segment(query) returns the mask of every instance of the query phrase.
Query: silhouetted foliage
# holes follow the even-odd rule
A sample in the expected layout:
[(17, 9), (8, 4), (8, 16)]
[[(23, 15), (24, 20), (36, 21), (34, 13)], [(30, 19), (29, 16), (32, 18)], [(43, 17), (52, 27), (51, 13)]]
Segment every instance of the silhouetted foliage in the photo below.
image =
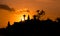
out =
[(45, 15), (45, 11), (41, 10), (41, 13), (38, 15)]
[(25, 21), (25, 16), (27, 15), (23, 15)]
[(39, 14), (37, 14), (38, 20), (41, 16), (45, 15), (45, 13), (42, 9), (41, 11), (39, 10), (35, 11)]
[(35, 21), (37, 18), (37, 16), (36, 15), (33, 16), (34, 18)]
[[(51, 19), (47, 19), (47, 20), (39, 20), (39, 19), (37, 19), (37, 16), (35, 15), (33, 17), (35, 18), (30, 20), (30, 18), (28, 14), (28, 20), (22, 21), (21, 22), (14, 22), (14, 24), (13, 25), (10, 25), (10, 22), (8, 22), (8, 26), (5, 28), (0, 29), (0, 33), (1, 35), (5, 35), (5, 36), (21, 36), (22, 35), (22, 36), (41, 36), (42, 35), (42, 36), (51, 36), (52, 35), (52, 36), (56, 36), (57, 35), (58, 36), (59, 35), (60, 36), (60, 34), (57, 34), (57, 33), (60, 33), (60, 18), (57, 19), (58, 20), (58, 22), (53, 21)], [(44, 15), (45, 14), (42, 10), (40, 14), (42, 15), (42, 14)], [(22, 16), (24, 17), (25, 20), (25, 15)], [(44, 14), (43, 13), (44, 13)], [(23, 34), (23, 35), (22, 34)]]
[(28, 14), (28, 19), (26, 20), (30, 20), (30, 18)]

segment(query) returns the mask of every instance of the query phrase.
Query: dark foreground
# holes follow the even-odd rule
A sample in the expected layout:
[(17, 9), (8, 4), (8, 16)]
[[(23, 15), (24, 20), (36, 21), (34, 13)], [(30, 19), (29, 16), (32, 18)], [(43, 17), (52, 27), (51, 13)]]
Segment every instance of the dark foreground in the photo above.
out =
[(37, 20), (33, 19), (35, 20), (27, 20), (23, 22), (22, 21), (20, 22), (14, 22), (13, 26), (12, 24), (11, 26), (9, 22), (8, 21), (8, 26), (5, 28), (0, 29), (0, 36), (60, 36), (60, 20), (58, 20), (58, 22), (50, 20), (50, 19), (43, 21)]

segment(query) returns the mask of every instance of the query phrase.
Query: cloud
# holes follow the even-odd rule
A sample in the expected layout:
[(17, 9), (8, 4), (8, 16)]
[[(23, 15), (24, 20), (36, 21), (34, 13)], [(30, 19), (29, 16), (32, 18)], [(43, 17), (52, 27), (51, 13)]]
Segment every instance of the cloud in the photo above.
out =
[(9, 7), (8, 5), (0, 4), (0, 9), (2, 9), (10, 11), (14, 11), (14, 9)]

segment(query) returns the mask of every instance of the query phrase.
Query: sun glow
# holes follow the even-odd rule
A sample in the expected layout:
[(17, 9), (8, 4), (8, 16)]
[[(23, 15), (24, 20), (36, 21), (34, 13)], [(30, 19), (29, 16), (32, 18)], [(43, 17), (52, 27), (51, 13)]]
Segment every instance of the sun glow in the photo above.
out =
[(21, 17), (21, 21), (25, 21), (26, 19), (27, 21), (27, 17), (25, 17), (25, 20), (24, 19), (24, 17)]
[(24, 18), (22, 18), (21, 21), (24, 21)]
[[(31, 20), (32, 18), (33, 20), (33, 15), (35, 15), (35, 12), (29, 9), (25, 8), (23, 9), (16, 9), (13, 15), (14, 16), (10, 16), (12, 17), (10, 21), (13, 22), (17, 22), (24, 21), (28, 19), (28, 14)], [(25, 19), (24, 16), (23, 15), (25, 15)]]
[[(27, 20), (28, 14), (30, 12), (26, 11), (29, 9), (25, 8), (24, 9), (20, 9), (15, 11), (15, 12), (18, 17), (17, 19), (19, 19), (16, 21), (23, 21)], [(25, 14), (25, 20), (24, 18), (23, 14), (24, 16)]]

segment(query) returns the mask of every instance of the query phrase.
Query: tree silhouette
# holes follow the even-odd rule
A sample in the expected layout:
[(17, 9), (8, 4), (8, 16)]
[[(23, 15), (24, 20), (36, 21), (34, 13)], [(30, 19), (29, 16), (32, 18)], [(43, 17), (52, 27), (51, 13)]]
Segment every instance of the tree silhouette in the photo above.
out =
[(59, 22), (60, 20), (60, 18), (57, 18), (56, 21)]
[(40, 16), (41, 15), (45, 15), (45, 11), (41, 10)]
[(37, 16), (39, 20), (40, 16), (39, 13), (40, 15), (40, 10), (37, 10), (38, 15)]
[(8, 20), (8, 25), (10, 28), (10, 22)]
[(26, 20), (30, 20), (30, 18), (28, 14), (28, 19)]
[(24, 19), (25, 22), (25, 19), (26, 15), (23, 15)]
[[(53, 21), (49, 18), (48, 18), (45, 20), (38, 20), (40, 17), (46, 14), (45, 13), (43, 10), (39, 11), (41, 10), (37, 10), (38, 15), (34, 15), (33, 18), (35, 18), (30, 20), (30, 18), (29, 14), (27, 18), (29, 19), (25, 20), (26, 15), (25, 14), (23, 15), (24, 19), (24, 22), (20, 21), (22, 22), (14, 22), (13, 25), (10, 25), (10, 22), (8, 20), (8, 26), (5, 28), (0, 29), (0, 35), (9, 36), (13, 36), (11, 35), (15, 36), (16, 35), (21, 36), (21, 35), (24, 36), (25, 35), (26, 36), (38, 36), (42, 35), (43, 36), (47, 35), (47, 36), (51, 35), (56, 36), (54, 35), (60, 35), (59, 32), (60, 34), (60, 18), (55, 19), (58, 21), (56, 22), (57, 21)], [(38, 19), (37, 18), (38, 16)], [(18, 34), (17, 35), (17, 33), (18, 33)], [(53, 35), (53, 33), (54, 33), (54, 34)], [(57, 34), (57, 33), (58, 33), (59, 34)], [(27, 34), (28, 34), (29, 35), (27, 35)], [(23, 34), (23, 35), (22, 35), (22, 34)]]
[(41, 10), (42, 11), (39, 10), (35, 11), (39, 14), (37, 14), (38, 20), (41, 16), (45, 15), (45, 11)]
[(36, 15), (33, 16), (34, 18), (35, 21), (37, 18), (37, 16)]

